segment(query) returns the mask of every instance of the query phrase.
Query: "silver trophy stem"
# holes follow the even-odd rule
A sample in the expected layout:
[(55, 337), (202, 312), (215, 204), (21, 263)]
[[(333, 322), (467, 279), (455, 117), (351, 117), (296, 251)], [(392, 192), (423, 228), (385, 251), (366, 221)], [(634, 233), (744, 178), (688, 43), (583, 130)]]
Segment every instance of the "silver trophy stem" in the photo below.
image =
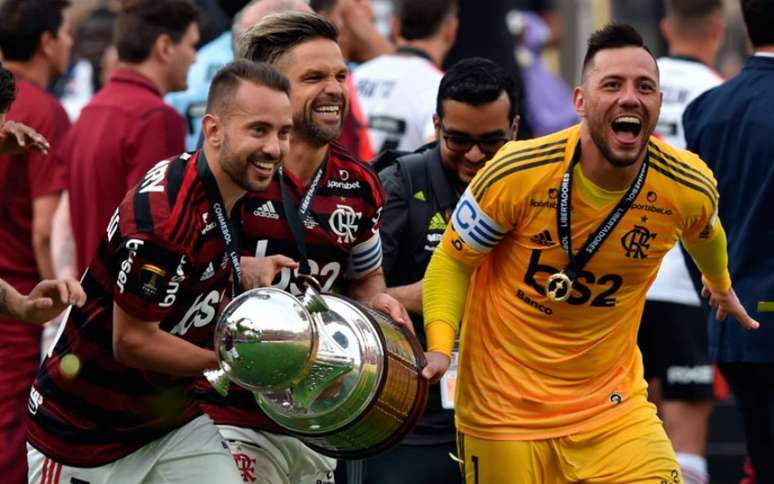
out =
[(227, 396), (230, 383), (230, 379), (225, 370), (219, 368), (219, 369), (208, 370), (204, 372), (204, 375), (207, 380), (221, 396)]

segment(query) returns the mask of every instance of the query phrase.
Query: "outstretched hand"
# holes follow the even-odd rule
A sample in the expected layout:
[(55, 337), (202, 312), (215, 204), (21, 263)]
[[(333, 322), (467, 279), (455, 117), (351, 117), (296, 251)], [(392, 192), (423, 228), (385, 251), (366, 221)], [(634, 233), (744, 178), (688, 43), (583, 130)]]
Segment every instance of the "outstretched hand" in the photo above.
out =
[(709, 298), (709, 307), (717, 308), (716, 315), (717, 320), (723, 320), (729, 315), (735, 318), (744, 329), (751, 330), (759, 329), (760, 323), (754, 319), (750, 317), (734, 292), (733, 288), (729, 288), (728, 292), (720, 292), (712, 289), (706, 280), (702, 277), (703, 286), (701, 294), (704, 298)]
[(55, 318), (71, 304), (81, 307), (86, 302), (86, 295), (79, 282), (73, 279), (60, 279), (58, 280), (44, 280), (37, 284), (27, 296), (23, 296), (17, 311), (17, 317), (22, 320), (34, 323), (42, 324)]
[(6, 121), (0, 128), (0, 154), (9, 155), (17, 155), (31, 150), (35, 150), (47, 155), (50, 147), (49, 143), (43, 136), (33, 129), (21, 123), (10, 121)]

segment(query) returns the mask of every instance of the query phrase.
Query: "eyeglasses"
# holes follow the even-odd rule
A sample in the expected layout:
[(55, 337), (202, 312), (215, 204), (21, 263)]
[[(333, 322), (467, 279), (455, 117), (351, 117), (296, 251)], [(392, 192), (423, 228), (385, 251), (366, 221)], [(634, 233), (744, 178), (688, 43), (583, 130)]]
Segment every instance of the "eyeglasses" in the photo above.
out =
[(468, 136), (448, 133), (442, 122), (440, 130), (449, 150), (460, 153), (467, 153), (476, 144), (481, 152), (489, 155), (493, 155), (506, 143), (512, 140), (508, 137), (482, 138), (475, 138)]

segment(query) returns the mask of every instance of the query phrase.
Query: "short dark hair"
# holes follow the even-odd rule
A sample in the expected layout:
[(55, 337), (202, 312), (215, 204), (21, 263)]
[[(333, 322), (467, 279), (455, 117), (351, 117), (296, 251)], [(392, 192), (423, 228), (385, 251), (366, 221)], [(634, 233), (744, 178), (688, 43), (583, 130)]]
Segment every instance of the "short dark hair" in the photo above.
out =
[(700, 38), (705, 38), (708, 26), (707, 20), (718, 13), (722, 14), (723, 8), (723, 0), (665, 0), (664, 4), (667, 18), (674, 24), (678, 34), (685, 36)]
[(0, 6), (0, 47), (6, 60), (24, 62), (30, 60), (36, 52), (42, 35), (47, 31), (56, 38), (63, 21), (63, 11), (70, 6), (70, 0), (4, 0)]
[(263, 18), (244, 35), (237, 54), (238, 58), (244, 58), (256, 62), (267, 62), (273, 64), (285, 53), (297, 45), (316, 38), (324, 38), (336, 42), (338, 37), (338, 29), (333, 23), (316, 14), (304, 12), (289, 11), (268, 15)]
[(458, 5), (457, 0), (395, 0), (395, 15), (398, 20), (401, 37), (407, 40), (414, 40), (430, 38), (437, 34), (446, 20), (458, 11)]
[(741, 7), (746, 28), (753, 47), (759, 47), (769, 45), (774, 45), (774, 31), (771, 26), (774, 25), (774, 2), (767, 0), (741, 0)]
[(11, 71), (10, 71), (0, 64), (0, 114), (3, 114), (7, 112), (16, 97), (16, 89), (14, 77)]
[(438, 90), (436, 112), (441, 119), (444, 115), (443, 102), (449, 99), (477, 106), (497, 100), (504, 90), (510, 100), (509, 119), (512, 123), (519, 111), (520, 102), (514, 77), (493, 61), (483, 58), (475, 57), (461, 60), (456, 63), (447, 70), (440, 83)]
[(199, 22), (199, 12), (195, 4), (188, 0), (124, 0), (122, 8), (115, 20), (113, 36), (113, 40), (117, 50), (119, 60), (135, 64), (143, 62), (149, 58), (152, 48), (158, 37), (165, 34), (169, 36), (174, 43), (179, 43), (191, 24)]
[(278, 70), (270, 64), (263, 62), (253, 62), (248, 60), (240, 59), (231, 62), (222, 67), (214, 76), (209, 88), (206, 112), (211, 113), (229, 105), (229, 98), (233, 96), (242, 81), (250, 82), (257, 85), (264, 86), (272, 90), (290, 95), (290, 84), (287, 78)]
[(587, 51), (584, 58), (582, 68), (582, 74), (586, 73), (594, 58), (599, 51), (603, 50), (627, 47), (638, 47), (645, 50), (655, 59), (650, 49), (646, 46), (642, 37), (635, 28), (627, 24), (619, 23), (610, 23), (593, 33), (589, 38)]

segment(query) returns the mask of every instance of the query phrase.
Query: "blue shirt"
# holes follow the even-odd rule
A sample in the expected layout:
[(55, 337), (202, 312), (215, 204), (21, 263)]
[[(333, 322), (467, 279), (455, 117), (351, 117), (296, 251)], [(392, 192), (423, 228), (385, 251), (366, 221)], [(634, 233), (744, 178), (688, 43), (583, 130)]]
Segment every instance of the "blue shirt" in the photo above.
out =
[(683, 117), (687, 148), (696, 153), (711, 167), (717, 179), (720, 196), (719, 214), (727, 234), (729, 246), (729, 267), (735, 291), (750, 315), (762, 323), (758, 331), (746, 331), (730, 316), (724, 321), (715, 320), (715, 310), (710, 317), (710, 357), (717, 362), (774, 363), (774, 313), (757, 313), (757, 301), (774, 299), (774, 156), (774, 58), (755, 56), (749, 58), (740, 74), (720, 86), (705, 92), (689, 105)]
[(186, 149), (190, 151), (197, 148), (201, 130), (201, 121), (205, 111), (210, 83), (216, 72), (224, 65), (233, 60), (232, 39), (231, 32), (227, 31), (214, 40), (202, 47), (197, 53), (197, 60), (190, 68), (187, 79), (188, 86), (187, 90), (168, 94), (165, 98), (166, 102), (175, 108), (181, 116), (185, 118), (187, 126)]

